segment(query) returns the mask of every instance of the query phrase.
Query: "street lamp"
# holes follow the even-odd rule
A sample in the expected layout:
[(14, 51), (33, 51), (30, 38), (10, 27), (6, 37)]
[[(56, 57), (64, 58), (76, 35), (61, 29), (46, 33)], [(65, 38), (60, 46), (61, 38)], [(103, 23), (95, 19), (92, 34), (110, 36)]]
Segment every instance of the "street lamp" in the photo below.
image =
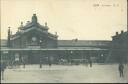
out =
[(105, 55), (101, 54), (101, 60), (103, 63), (103, 56)]
[(42, 68), (42, 60), (41, 57), (42, 59), (41, 54), (41, 46), (42, 40), (40, 40), (40, 68)]
[(70, 51), (70, 55), (71, 54), (69, 58), (69, 62), (71, 62), (72, 54), (73, 56), (73, 51)]
[(41, 49), (42, 40), (38, 41), (40, 42), (40, 47)]
[(25, 61), (26, 63), (25, 59), (26, 59), (24, 55), (22, 58), (23, 66), (24, 69), (25, 67)]

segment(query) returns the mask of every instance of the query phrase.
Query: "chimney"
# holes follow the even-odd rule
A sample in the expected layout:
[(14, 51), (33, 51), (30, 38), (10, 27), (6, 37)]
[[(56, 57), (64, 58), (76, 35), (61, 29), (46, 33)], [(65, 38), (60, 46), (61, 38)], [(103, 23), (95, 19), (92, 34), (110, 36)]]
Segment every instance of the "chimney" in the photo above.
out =
[(55, 32), (55, 35), (57, 35), (57, 32)]
[(8, 35), (7, 46), (10, 47), (11, 46), (10, 39), (11, 35), (11, 31), (10, 28), (12, 27), (8, 27)]
[(122, 34), (125, 32), (122, 30), (121, 33)]
[(47, 22), (45, 22), (45, 26), (47, 27)]
[(29, 24), (31, 22), (29, 21), (28, 20), (26, 24)]
[(118, 32), (116, 32), (116, 37), (118, 34)]

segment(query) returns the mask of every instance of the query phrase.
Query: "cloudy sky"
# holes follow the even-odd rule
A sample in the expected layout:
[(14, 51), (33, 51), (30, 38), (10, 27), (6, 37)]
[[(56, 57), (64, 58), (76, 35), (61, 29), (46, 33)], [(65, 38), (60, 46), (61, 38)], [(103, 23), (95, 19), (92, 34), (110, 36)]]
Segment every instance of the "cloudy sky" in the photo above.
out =
[(38, 22), (43, 25), (44, 25), (45, 22), (47, 22), (50, 29), (49, 28), (49, 32), (53, 33), (57, 32), (59, 36), (59, 39), (72, 39), (76, 38), (86, 40), (111, 40), (111, 36), (115, 35), (115, 32), (118, 31), (120, 32), (122, 30), (126, 31), (127, 27), (126, 29), (127, 24), (126, 7), (127, 7), (126, 0), (1, 0), (1, 38), (3, 39), (7, 38), (7, 30), (10, 25), (12, 32), (13, 30), (13, 34), (17, 31), (17, 27), (19, 27), (22, 20), (24, 22), (24, 26), (28, 20), (30, 21), (33, 14), (34, 13), (36, 13), (38, 18)]

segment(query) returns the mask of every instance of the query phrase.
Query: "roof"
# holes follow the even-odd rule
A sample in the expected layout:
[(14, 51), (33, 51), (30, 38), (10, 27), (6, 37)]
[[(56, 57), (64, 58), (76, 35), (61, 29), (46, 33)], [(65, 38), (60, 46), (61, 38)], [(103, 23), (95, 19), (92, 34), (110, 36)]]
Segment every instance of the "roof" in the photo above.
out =
[(123, 37), (121, 36), (126, 37), (128, 37), (128, 31), (125, 32), (121, 31), (123, 32), (117, 35), (112, 36), (113, 38), (118, 37)]
[(63, 47), (109, 47), (111, 42), (112, 41), (106, 40), (76, 40), (78, 41), (72, 40), (58, 40), (58, 46)]
[[(111, 42), (112, 41), (100, 40), (76, 40), (78, 41), (70, 40), (58, 40), (58, 47), (60, 48), (73, 49), (86, 49), (84, 48), (89, 49), (92, 47), (96, 47), (94, 48), (100, 47), (98, 48), (103, 47), (109, 47)], [(3, 39), (1, 41), (1, 46), (7, 46), (7, 40)]]
[(35, 13), (32, 17), (32, 21), (27, 23), (24, 27), (22, 22), (20, 27), (18, 27), (18, 31), (15, 33), (17, 34), (11, 35), (11, 40), (15, 39), (20, 37), (22, 33), (23, 34), (26, 33), (34, 29), (35, 29), (45, 34), (48, 34), (49, 37), (55, 39), (59, 36), (52, 34), (48, 32), (48, 28), (49, 29), (47, 25), (45, 23), (45, 26), (42, 25), (37, 22), (37, 18)]
[(11, 38), (11, 40), (15, 39), (20, 37), (20, 35), (31, 31), (33, 30), (38, 31), (44, 34), (45, 34), (51, 38), (56, 39), (58, 36), (45, 31), (44, 31), (40, 28), (30, 27), (32, 28), (29, 28), (25, 30), (18, 32), (16, 33), (18, 34), (14, 34)]
[(38, 24), (40, 23), (35, 24), (31, 22), (29, 23), (28, 23), (24, 26), (20, 28), (23, 30), (33, 27), (34, 26), (35, 26), (39, 28), (42, 28), (44, 30), (48, 30), (48, 27), (46, 27), (42, 25)]

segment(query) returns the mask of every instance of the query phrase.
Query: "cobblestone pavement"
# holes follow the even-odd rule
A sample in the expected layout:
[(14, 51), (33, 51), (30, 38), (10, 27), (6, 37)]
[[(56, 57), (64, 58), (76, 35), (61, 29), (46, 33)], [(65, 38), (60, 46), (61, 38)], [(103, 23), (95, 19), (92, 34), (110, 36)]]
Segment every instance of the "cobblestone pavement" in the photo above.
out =
[(79, 66), (74, 65), (70, 66), (72, 65), (53, 65), (50, 67), (47, 65), (43, 65), (42, 68), (39, 68), (39, 65), (27, 65), (26, 68), (23, 68), (23, 66), (21, 66), (18, 68), (10, 69), (6, 69), (5, 72), (4, 76), (4, 80), (0, 81), (3, 83), (128, 83), (127, 77), (128, 79), (128, 64), (126, 65), (125, 66), (124, 73), (124, 77), (120, 78), (119, 76), (118, 65), (116, 64), (109, 65), (99, 64), (93, 64), (92, 68), (86, 65), (77, 65)]

